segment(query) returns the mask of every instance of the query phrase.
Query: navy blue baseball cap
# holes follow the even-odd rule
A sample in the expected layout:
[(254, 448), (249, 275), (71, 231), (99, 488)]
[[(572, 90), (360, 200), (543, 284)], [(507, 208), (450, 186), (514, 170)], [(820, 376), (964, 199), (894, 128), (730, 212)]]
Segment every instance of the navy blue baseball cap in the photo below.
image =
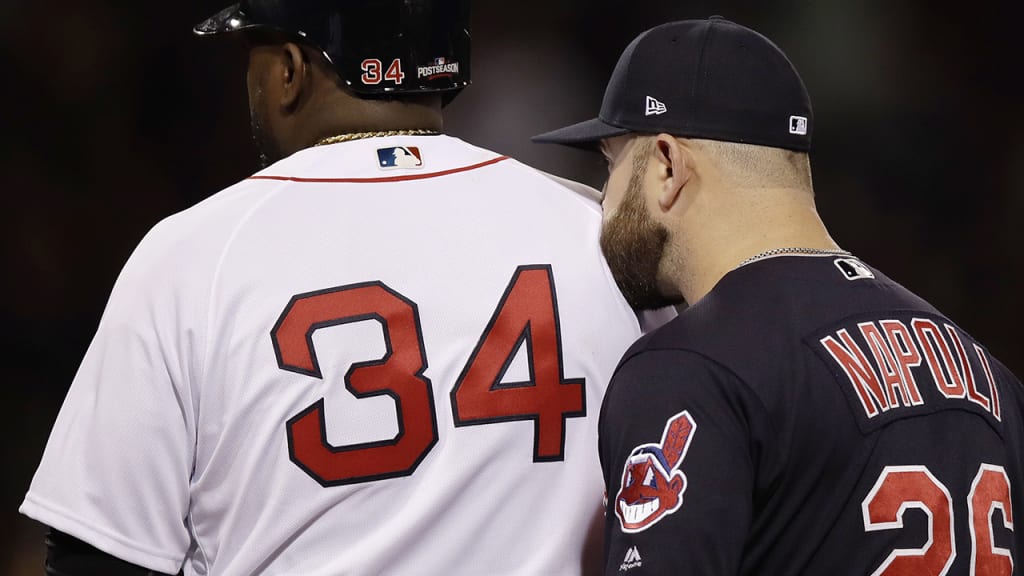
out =
[(686, 20), (664, 24), (644, 32), (630, 43), (621, 56), (608, 83), (598, 117), (531, 138), (534, 142), (563, 144), (592, 150), (602, 139), (634, 132), (647, 133), (669, 133), (677, 136), (735, 142), (806, 151), (810, 149), (813, 120), (810, 99), (802, 80), (787, 56), (771, 41), (757, 32), (718, 16), (700, 20)]

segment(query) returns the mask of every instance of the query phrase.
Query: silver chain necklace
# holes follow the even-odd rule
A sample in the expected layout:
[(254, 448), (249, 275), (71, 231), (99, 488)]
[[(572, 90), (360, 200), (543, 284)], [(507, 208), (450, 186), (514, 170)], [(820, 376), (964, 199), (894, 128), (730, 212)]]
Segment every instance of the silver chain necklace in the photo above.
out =
[(851, 252), (840, 249), (824, 249), (793, 247), (787, 247), (785, 248), (775, 248), (767, 250), (745, 259), (736, 267), (738, 268), (756, 261), (774, 256), (786, 254), (823, 255), (850, 256)]

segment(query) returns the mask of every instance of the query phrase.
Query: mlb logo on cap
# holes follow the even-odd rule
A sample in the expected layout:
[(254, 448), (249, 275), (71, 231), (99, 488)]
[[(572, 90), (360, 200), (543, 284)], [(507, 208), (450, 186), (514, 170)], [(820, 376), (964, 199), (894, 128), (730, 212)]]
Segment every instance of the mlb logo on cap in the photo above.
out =
[(790, 116), (790, 125), (789, 130), (790, 134), (803, 135), (807, 135), (807, 128), (808, 120), (805, 116)]
[(414, 168), (419, 168), (423, 166), (422, 156), (418, 147), (406, 146), (399, 146), (395, 147), (381, 148), (377, 150), (379, 168), (384, 170), (391, 169)]

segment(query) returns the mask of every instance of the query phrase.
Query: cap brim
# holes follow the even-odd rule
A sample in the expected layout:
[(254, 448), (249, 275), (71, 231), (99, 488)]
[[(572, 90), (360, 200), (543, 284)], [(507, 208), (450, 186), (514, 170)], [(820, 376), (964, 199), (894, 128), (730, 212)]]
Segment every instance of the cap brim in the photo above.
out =
[(554, 143), (586, 149), (593, 149), (602, 139), (628, 134), (631, 130), (609, 124), (597, 117), (583, 122), (532, 137), (532, 141), (538, 143)]
[(240, 8), (240, 4), (235, 4), (224, 9), (196, 25), (193, 30), (196, 35), (205, 36), (237, 31), (246, 29), (255, 26), (247, 17)]

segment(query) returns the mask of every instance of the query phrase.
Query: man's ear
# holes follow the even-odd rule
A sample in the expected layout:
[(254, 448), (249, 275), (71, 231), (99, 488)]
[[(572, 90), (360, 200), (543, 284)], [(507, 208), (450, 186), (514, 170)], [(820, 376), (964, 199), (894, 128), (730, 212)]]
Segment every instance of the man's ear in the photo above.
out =
[(656, 136), (653, 154), (658, 167), (659, 182), (658, 203), (662, 211), (668, 211), (679, 198), (682, 191), (693, 175), (694, 158), (691, 150), (675, 137), (669, 134), (661, 133)]
[(311, 70), (309, 61), (304, 52), (297, 44), (289, 42), (281, 45), (279, 79), (281, 88), (280, 97), (280, 105), (283, 110), (294, 110), (304, 95), (304, 91), (308, 90)]

